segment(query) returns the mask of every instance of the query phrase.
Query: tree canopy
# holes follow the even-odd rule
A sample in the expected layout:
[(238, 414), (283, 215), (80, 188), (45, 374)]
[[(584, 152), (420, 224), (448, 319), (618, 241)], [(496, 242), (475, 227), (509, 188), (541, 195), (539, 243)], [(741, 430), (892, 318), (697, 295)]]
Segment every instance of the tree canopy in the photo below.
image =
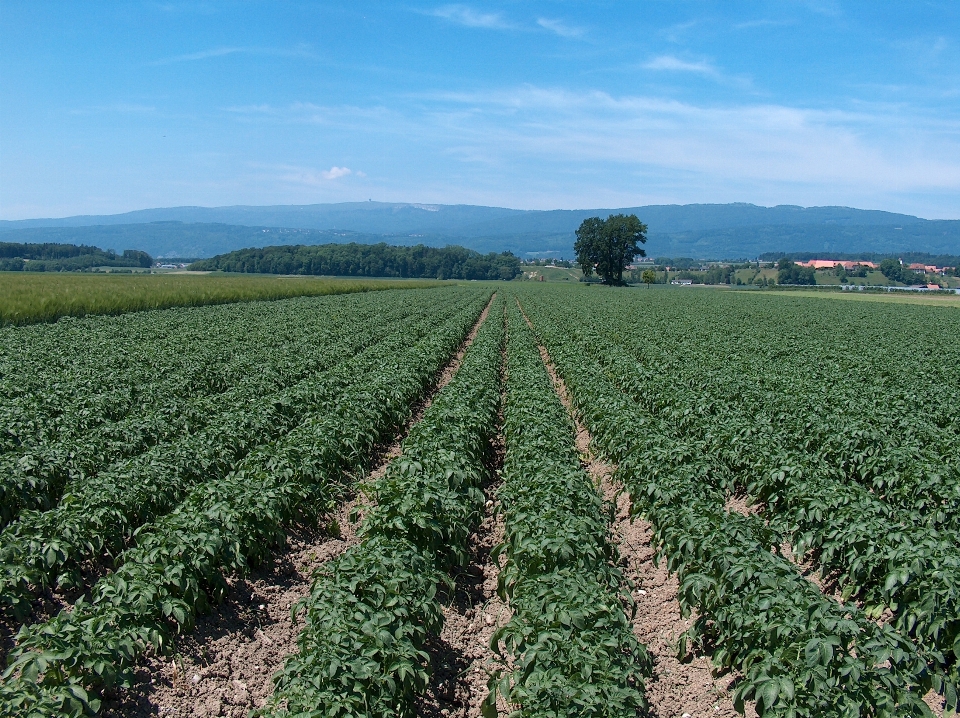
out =
[(888, 258), (883, 260), (880, 264), (880, 270), (885, 277), (889, 280), (903, 283), (908, 285), (919, 284), (923, 284), (926, 282), (925, 273), (912, 271), (903, 265), (897, 260)]
[(135, 250), (124, 250), (121, 256), (112, 250), (106, 250), (93, 246), (56, 243), (22, 243), (0, 242), (0, 271), (77, 271), (99, 266), (149, 268), (154, 261), (146, 252)]
[(190, 269), (256, 273), (350, 276), (488, 280), (510, 280), (522, 274), (519, 258), (508, 252), (483, 254), (458, 246), (435, 248), (422, 245), (408, 246), (392, 246), (384, 243), (374, 244), (348, 244), (302, 245), (285, 245), (240, 250), (190, 264)]
[(609, 216), (605, 221), (597, 217), (585, 219), (576, 232), (576, 241), (574, 246), (577, 256), (577, 260), (585, 276), (589, 277), (595, 272), (605, 285), (623, 285), (623, 272), (635, 257), (647, 256), (640, 245), (646, 242), (647, 226), (639, 221), (636, 215), (628, 215), (618, 214)]
[(784, 258), (777, 263), (778, 271), (777, 284), (806, 285), (816, 285), (815, 270), (810, 267), (802, 267), (790, 260)]

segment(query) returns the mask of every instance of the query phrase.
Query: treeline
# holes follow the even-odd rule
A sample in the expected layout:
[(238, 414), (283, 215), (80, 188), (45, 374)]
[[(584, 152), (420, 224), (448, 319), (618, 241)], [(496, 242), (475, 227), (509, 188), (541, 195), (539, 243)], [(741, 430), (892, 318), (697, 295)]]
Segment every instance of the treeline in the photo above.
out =
[(22, 243), (0, 242), (0, 271), (78, 271), (95, 267), (115, 267), (148, 268), (154, 263), (152, 257), (145, 252), (134, 250), (125, 250), (120, 256), (114, 250), (104, 250), (94, 246), (52, 243)]
[(385, 243), (372, 244), (346, 244), (302, 245), (290, 245), (243, 249), (193, 263), (188, 269), (249, 273), (447, 279), (482, 280), (510, 280), (522, 274), (519, 258), (509, 252), (483, 254), (458, 246), (435, 248), (422, 245), (408, 246), (392, 246)]

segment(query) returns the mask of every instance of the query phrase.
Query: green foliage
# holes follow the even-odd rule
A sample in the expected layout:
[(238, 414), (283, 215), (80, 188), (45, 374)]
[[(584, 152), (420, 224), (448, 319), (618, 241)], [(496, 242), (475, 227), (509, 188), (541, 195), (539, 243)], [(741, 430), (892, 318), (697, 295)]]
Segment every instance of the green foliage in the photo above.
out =
[[(297, 414), (296, 393), (310, 388), (309, 381), (291, 394), (284, 391), (349, 357), (386, 336), (392, 322), (409, 318), (423, 298), (414, 292), (386, 305), (375, 297), (357, 296), (203, 309), (155, 316), (135, 315), (7, 332), (0, 340), (1, 385), (7, 400), (0, 408), (3, 433), (0, 448), (0, 525), (5, 525), (23, 509), (45, 510), (55, 505), (67, 483), (72, 490), (105, 471), (123, 476), (138, 473), (137, 462), (115, 463), (142, 454), (141, 465), (161, 464), (166, 472), (179, 463), (178, 455), (189, 457), (225, 443), (216, 438), (222, 431), (229, 438), (249, 413)], [(227, 424), (204, 431), (222, 415)], [(68, 370), (61, 366), (69, 356)]]
[(440, 248), (428, 247), (421, 244), (413, 246), (392, 246), (385, 243), (371, 244), (351, 244), (287, 245), (245, 249), (195, 262), (189, 269), (254, 273), (448, 279), (477, 280), (510, 280), (521, 275), (520, 260), (509, 252), (482, 254), (456, 245)]
[(503, 337), (502, 300), (496, 301), (454, 378), (438, 395), (402, 444), (402, 453), (370, 489), (377, 502), (367, 514), (361, 528), (362, 542), (318, 572), (310, 596), (301, 603), (307, 623), (298, 640), (299, 652), (289, 658), (275, 678), (278, 688), (267, 711), (278, 716), (368, 716), (373, 717), (414, 716), (414, 697), (426, 690), (429, 674), (429, 657), (423, 648), (427, 637), (440, 635), (442, 611), (436, 596), (437, 584), (450, 581), (442, 571), (467, 562), (467, 539), (482, 517), (484, 495), (480, 489), (499, 404), (499, 370)]
[(401, 282), (371, 279), (361, 280), (314, 278), (220, 276), (173, 274), (147, 275), (90, 275), (71, 273), (27, 273), (4, 273), (0, 282), (0, 325), (22, 325), (56, 321), (62, 317), (78, 317), (90, 315), (114, 315), (158, 309), (281, 299), (303, 296), (317, 296), (391, 289), (419, 288), (436, 285), (425, 282)]
[(777, 283), (782, 285), (786, 284), (791, 285), (816, 285), (815, 270), (811, 267), (801, 267), (790, 260), (786, 259), (781, 259), (778, 263), (778, 268)]
[(880, 261), (880, 271), (888, 280), (909, 285), (916, 284), (924, 284), (926, 281), (925, 274), (921, 272), (915, 272), (908, 269), (897, 259), (888, 258)]
[(506, 452), (500, 496), (505, 518), (506, 540), (496, 551), (506, 553), (507, 561), (499, 576), (499, 591), (514, 613), (509, 623), (496, 632), (490, 644), (499, 654), (510, 653), (512, 669), (503, 668), (491, 677), (491, 692), (485, 703), (485, 715), (495, 715), (498, 694), (517, 707), (516, 717), (579, 716), (588, 717), (636, 715), (647, 707), (642, 681), (651, 674), (652, 662), (644, 647), (635, 640), (624, 609), (634, 606), (617, 563), (617, 551), (608, 541), (608, 509), (580, 465), (573, 438), (573, 424), (554, 390), (532, 336), (514, 303), (509, 307), (508, 378), (504, 413)]
[[(895, 397), (916, 391), (904, 377), (941, 386), (927, 361), (906, 357), (896, 338), (878, 354), (878, 328), (896, 325), (890, 314), (911, 314), (917, 327), (924, 314), (902, 307), (852, 307), (737, 297), (704, 299), (661, 295), (613, 304), (597, 298), (576, 309), (560, 298), (529, 294), (524, 303), (573, 394), (581, 416), (631, 492), (635, 509), (653, 523), (660, 556), (681, 580), (681, 607), (698, 615), (682, 649), (710, 651), (718, 665), (737, 669), (746, 677), (737, 689), (738, 700), (754, 700), (761, 715), (929, 715), (919, 697), (931, 687), (945, 697), (948, 709), (956, 708), (957, 585), (956, 482), (944, 480), (955, 464), (924, 467), (920, 457), (932, 448), (941, 457), (953, 455), (956, 420), (951, 414), (909, 415)], [(865, 610), (827, 598), (776, 550), (785, 535), (792, 538), (795, 550), (822, 565), (825, 575), (865, 602)], [(767, 519), (725, 511), (728, 494), (744, 491), (762, 505)], [(631, 328), (640, 320), (657, 340), (651, 343)], [(930, 331), (942, 332), (943, 315), (929, 315)], [(867, 422), (889, 427), (875, 433), (853, 428)], [(783, 337), (782, 326), (803, 325), (804, 331)], [(876, 624), (885, 608), (893, 614), (886, 624)], [(870, 343), (870, 351), (850, 349), (860, 340)], [(955, 365), (946, 360), (939, 371), (951, 373)], [(833, 345), (832, 331), (846, 344)], [(832, 394), (819, 390), (826, 380)]]
[(574, 248), (577, 255), (577, 260), (586, 278), (596, 272), (605, 284), (623, 285), (623, 271), (634, 258), (645, 256), (645, 251), (640, 248), (641, 244), (646, 242), (647, 227), (634, 215), (609, 215), (605, 221), (597, 217), (585, 219), (577, 230)]
[(429, 657), (422, 647), (428, 635), (438, 634), (442, 623), (442, 610), (435, 598), (437, 585), (443, 578), (427, 556), (407, 541), (376, 535), (352, 548), (315, 577), (310, 595), (297, 607), (305, 610), (308, 628), (299, 637), (299, 652), (290, 657), (275, 678), (278, 696), (273, 700), (285, 703), (276, 715), (353, 716), (387, 717), (415, 715), (410, 709), (414, 696), (425, 691), (429, 677), (426, 667)]
[(119, 256), (112, 250), (103, 250), (97, 247), (81, 245), (44, 243), (37, 244), (0, 242), (0, 271), (51, 271), (55, 272), (80, 270), (100, 266), (149, 268), (153, 263), (153, 259), (145, 252), (134, 250), (126, 250)]
[(337, 397), (335, 404), (311, 416), (284, 437), (253, 452), (228, 475), (195, 486), (175, 510), (137, 531), (135, 545), (118, 558), (119, 569), (101, 579), (91, 590), (91, 602), (81, 601), (45, 622), (22, 628), (0, 691), (0, 710), (10, 715), (22, 696), (39, 694), (38, 700), (60, 702), (59, 715), (78, 715), (94, 706), (91, 700), (75, 707), (62, 700), (64, 689), (74, 686), (97, 690), (125, 683), (133, 660), (149, 646), (164, 652), (177, 632), (191, 629), (195, 615), (221, 599), (228, 587), (224, 576), (265, 560), (271, 548), (282, 544), (288, 524), (329, 510), (340, 496), (342, 483), (364, 468), (375, 444), (397, 429), (408, 417), (413, 404), (474, 321), (486, 297), (472, 291), (461, 306), (446, 307), (447, 322), (436, 327), (437, 315), (423, 317), (435, 327), (423, 340), (381, 355), (375, 367)]
[[(226, 410), (211, 407), (210, 419), (186, 437), (155, 445), (142, 454), (92, 476), (79, 476), (55, 509), (27, 512), (0, 535), (0, 606), (22, 620), (33, 592), (50, 584), (68, 588), (78, 588), (80, 563), (105, 553), (116, 557), (137, 528), (172, 509), (195, 484), (229, 473), (253, 448), (284, 435), (318, 412), (330, 411), (345, 393), (358, 386), (384, 364), (384, 358), (402, 350), (432, 330), (441, 297), (428, 292), (410, 317), (386, 309), (377, 320), (359, 313), (340, 336), (330, 336), (331, 343), (310, 362), (306, 378), (272, 395), (257, 392), (255, 385), (239, 395), (227, 396)], [(9, 495), (28, 494), (21, 504), (44, 488), (53, 493), (55, 485), (34, 482), (25, 487), (16, 485), (5, 492)], [(383, 308), (378, 296), (371, 296), (371, 304)]]

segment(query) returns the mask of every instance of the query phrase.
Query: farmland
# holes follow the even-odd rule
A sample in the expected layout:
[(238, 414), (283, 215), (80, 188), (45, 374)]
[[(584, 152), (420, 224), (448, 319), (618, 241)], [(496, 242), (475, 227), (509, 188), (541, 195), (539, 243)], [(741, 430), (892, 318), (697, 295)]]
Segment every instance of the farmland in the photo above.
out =
[(0, 624), (6, 668), (0, 686), (0, 715), (196, 715), (331, 716), (632, 716), (637, 715), (924, 716), (956, 710), (960, 646), (960, 313), (956, 306), (828, 299), (789, 293), (489, 283), (190, 307), (76, 319), (0, 330)]
[(371, 279), (342, 279), (294, 277), (275, 277), (170, 273), (161, 275), (115, 274), (95, 276), (66, 272), (1, 272), (0, 277), (0, 325), (21, 325), (54, 321), (63, 316), (112, 315), (144, 310), (217, 304), (368, 291), (399, 286), (430, 286), (431, 282), (405, 282)]

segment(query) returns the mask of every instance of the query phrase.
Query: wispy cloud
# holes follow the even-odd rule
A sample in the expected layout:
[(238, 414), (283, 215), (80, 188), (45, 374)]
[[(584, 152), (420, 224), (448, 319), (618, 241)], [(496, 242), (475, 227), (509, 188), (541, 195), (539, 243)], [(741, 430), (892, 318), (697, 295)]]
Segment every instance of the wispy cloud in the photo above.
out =
[(794, 21), (788, 20), (760, 19), (741, 22), (733, 25), (734, 29), (748, 29), (770, 27), (780, 27), (794, 24)]
[(345, 129), (359, 132), (376, 127), (392, 127), (398, 135), (405, 132), (404, 119), (398, 112), (378, 106), (361, 107), (352, 105), (322, 105), (310, 102), (297, 101), (283, 106), (260, 104), (223, 107), (222, 111), (232, 114), (240, 121), (252, 123), (273, 123), (293, 125), (316, 125), (328, 128)]
[(299, 45), (291, 48), (247, 47), (220, 47), (158, 59), (148, 64), (155, 66), (167, 65), (184, 62), (192, 62), (238, 54), (314, 59), (318, 57), (308, 45)]
[(321, 188), (332, 188), (332, 182), (341, 178), (352, 175), (361, 178), (368, 176), (363, 171), (354, 171), (346, 167), (333, 166), (328, 170), (319, 170), (315, 168), (289, 164), (269, 165), (254, 163), (250, 165), (261, 171), (265, 171), (271, 180), (292, 185)]
[(941, 119), (902, 116), (897, 110), (849, 112), (765, 104), (745, 104), (722, 107), (703, 106), (650, 96), (614, 96), (604, 92), (573, 92), (562, 89), (527, 86), (498, 92), (448, 94), (434, 98), (437, 106), (430, 129), (423, 127), (423, 137), (445, 138), (451, 155), (469, 161), (483, 158), (503, 171), (535, 160), (562, 167), (572, 162), (583, 168), (608, 166), (619, 178), (642, 172), (647, 182), (675, 176), (683, 187), (683, 199), (709, 186), (719, 192), (750, 192), (753, 197), (782, 196), (786, 192), (820, 203), (836, 203), (838, 197), (878, 197), (918, 191), (960, 191), (960, 141), (944, 141), (945, 135), (960, 136), (960, 122), (952, 130), (940, 126)]
[(654, 71), (696, 74), (724, 85), (736, 87), (742, 90), (753, 90), (753, 83), (750, 77), (725, 74), (711, 63), (705, 60), (691, 61), (682, 59), (672, 55), (663, 55), (651, 59), (640, 65), (641, 68)]
[(507, 22), (500, 13), (489, 13), (476, 10), (468, 6), (459, 4), (445, 5), (428, 12), (427, 14), (458, 24), (469, 27), (492, 29), (514, 29), (513, 25)]
[(79, 115), (107, 113), (138, 114), (144, 114), (156, 112), (155, 106), (121, 101), (105, 105), (99, 105), (70, 110), (70, 114)]
[(570, 26), (560, 20), (545, 18), (542, 17), (537, 20), (537, 24), (543, 28), (553, 32), (561, 37), (570, 38), (574, 38), (582, 36), (586, 30), (582, 28)]
[(720, 74), (712, 65), (704, 61), (696, 62), (685, 61), (670, 55), (663, 55), (652, 59), (642, 65), (643, 69), (667, 71), (690, 72), (719, 78)]

